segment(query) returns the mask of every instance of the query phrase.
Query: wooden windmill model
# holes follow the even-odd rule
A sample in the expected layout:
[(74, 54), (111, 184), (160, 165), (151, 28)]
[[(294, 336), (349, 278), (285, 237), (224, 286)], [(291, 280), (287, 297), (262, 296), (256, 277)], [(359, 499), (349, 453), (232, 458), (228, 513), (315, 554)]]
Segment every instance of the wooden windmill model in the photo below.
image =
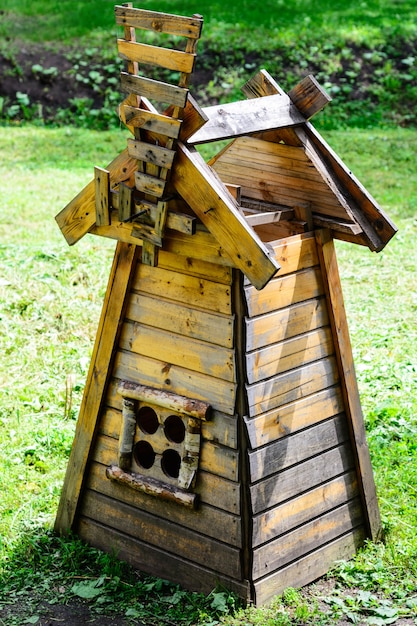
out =
[[(76, 531), (83, 539), (105, 550), (111, 550), (140, 569), (177, 582), (189, 588), (207, 592), (220, 583), (259, 605), (289, 586), (301, 586), (324, 574), (335, 560), (350, 557), (366, 537), (379, 538), (380, 521), (342, 297), (333, 238), (381, 250), (395, 233), (395, 226), (308, 121), (329, 99), (312, 76), (305, 79), (287, 95), (264, 70), (244, 85), (245, 101), (200, 109), (187, 90), (203, 20), (147, 11), (123, 5), (115, 8), (117, 24), (124, 28), (124, 37), (118, 41), (119, 52), (128, 62), (120, 84), (128, 94), (120, 108), (120, 118), (133, 133), (127, 147), (106, 169), (96, 168), (94, 180), (57, 215), (57, 222), (70, 245), (89, 233), (118, 240), (56, 523), (57, 532)], [(182, 49), (164, 48), (136, 42), (136, 34), (145, 30), (185, 43)], [(176, 85), (141, 75), (141, 67), (152, 65), (178, 74)], [(219, 140), (228, 140), (208, 165), (193, 146)]]

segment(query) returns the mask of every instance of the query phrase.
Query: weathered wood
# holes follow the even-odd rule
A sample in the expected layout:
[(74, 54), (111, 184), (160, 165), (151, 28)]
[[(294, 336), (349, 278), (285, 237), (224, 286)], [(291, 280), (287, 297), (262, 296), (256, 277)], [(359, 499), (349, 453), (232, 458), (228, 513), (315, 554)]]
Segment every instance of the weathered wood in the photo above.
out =
[(184, 337), (178, 334), (136, 324), (124, 323), (119, 345), (122, 349), (131, 351), (137, 354), (154, 358), (176, 365), (182, 366), (186, 365), (187, 369), (232, 382), (236, 381), (234, 354), (233, 350), (209, 344), (193, 338)]
[(125, 504), (119, 502), (117, 510), (112, 504), (112, 500), (103, 495), (92, 492), (87, 492), (83, 504), (81, 514), (89, 516), (97, 522), (116, 529), (123, 534), (127, 534), (138, 539), (144, 543), (158, 547), (163, 546), (167, 553), (174, 553), (192, 563), (203, 565), (221, 573), (239, 579), (240, 566), (239, 561), (239, 550), (222, 543), (222, 551), (218, 542), (193, 531), (183, 528), (179, 529), (176, 525), (162, 518), (155, 518), (147, 513)]
[(250, 214), (246, 213), (245, 218), (248, 224), (252, 226), (275, 223), (285, 219), (291, 219), (294, 214), (292, 208), (287, 210)]
[(126, 41), (122, 39), (118, 39), (117, 43), (119, 56), (124, 59), (140, 63), (154, 65), (174, 71), (181, 72), (192, 73), (195, 61), (195, 55), (169, 48), (163, 48), (156, 46), (140, 43)]
[(128, 152), (130, 157), (165, 168), (171, 169), (175, 154), (175, 150), (171, 150), (163, 147), (141, 141), (137, 141), (132, 139), (128, 139)]
[(229, 316), (224, 316), (213, 314), (155, 297), (148, 297), (145, 293), (135, 294), (130, 295), (126, 316), (134, 322), (161, 329), (170, 332), (174, 332), (183, 336), (202, 340), (211, 344), (231, 349), (233, 342), (233, 318)]
[(118, 201), (118, 209), (118, 215), (119, 221), (123, 222), (128, 220), (131, 218), (132, 210), (132, 195), (133, 189), (121, 182), (119, 186)]
[[(196, 214), (226, 250), (235, 263), (237, 268), (241, 269), (257, 289), (262, 289), (280, 267), (271, 256), (269, 251), (250, 227), (246, 223), (231, 195), (196, 151), (189, 149), (179, 142), (176, 165), (172, 175), (172, 181), (175, 187), (181, 195), (189, 204)], [(193, 185), (188, 184), (193, 179)]]
[(184, 255), (177, 254), (173, 254), (163, 249), (160, 254), (160, 262), (159, 266), (164, 269), (169, 269), (172, 271), (205, 279), (215, 282), (227, 285), (231, 285), (233, 281), (233, 273), (231, 269), (220, 264), (205, 261), (201, 259)]
[(263, 380), (306, 364), (331, 355), (334, 350), (331, 332), (329, 327), (314, 330), (255, 351), (247, 355), (246, 359), (247, 367), (247, 379), (249, 384)]
[(300, 112), (306, 119), (310, 119), (317, 113), (330, 103), (332, 99), (326, 91), (322, 88), (313, 75), (310, 74), (288, 92), (288, 96)]
[(247, 581), (242, 581), (240, 577), (236, 580), (214, 571), (203, 565), (199, 565), (169, 553), (163, 548), (151, 546), (129, 536), (85, 518), (81, 518), (79, 525), (79, 534), (86, 542), (105, 551), (109, 551), (118, 555), (119, 558), (135, 567), (152, 575), (178, 581), (178, 583), (191, 590), (208, 594), (218, 585), (233, 591), (241, 597), (249, 600), (249, 591)]
[(248, 352), (282, 341), (300, 334), (307, 329), (312, 330), (328, 325), (328, 318), (326, 304), (323, 297), (319, 297), (304, 301), (270, 313), (252, 318), (246, 319), (246, 348)]
[(250, 79), (245, 84), (242, 88), (242, 91), (248, 98), (259, 97), (278, 94), (286, 97), (286, 94), (272, 78), (266, 70), (262, 69)]
[(131, 466), (133, 442), (136, 428), (136, 415), (137, 403), (127, 398), (123, 398), (122, 421), (122, 425), (119, 438), (118, 463), (119, 469), (124, 470), (129, 470)]
[(74, 443), (68, 465), (61, 498), (55, 523), (56, 531), (64, 533), (69, 531), (73, 526), (75, 514), (85, 476), (86, 468), (94, 438), (99, 413), (110, 374), (113, 355), (120, 328), (119, 322), (123, 315), (126, 294), (129, 286), (131, 273), (136, 261), (135, 247), (124, 244), (119, 244), (116, 249), (114, 260), (101, 315), (91, 362), (77, 424)]
[(283, 592), (288, 586), (288, 581), (291, 580), (295, 587), (302, 587), (326, 574), (331, 566), (336, 562), (343, 559), (349, 559), (358, 549), (363, 544), (365, 537), (363, 528), (359, 527), (347, 533), (341, 537), (297, 560), (285, 567), (254, 583), (255, 603), (259, 606), (271, 601), (274, 596)]
[(259, 548), (254, 550), (253, 577), (257, 579), (281, 568), (290, 562), (301, 558), (320, 545), (325, 545), (336, 538), (354, 530), (361, 525), (363, 517), (360, 500), (356, 499), (340, 507), (336, 510), (327, 513), (315, 520), (311, 521), (297, 529)]
[(121, 105), (123, 108), (123, 116), (125, 124), (133, 130), (135, 129), (139, 129), (151, 132), (151, 133), (158, 134), (175, 139), (179, 137), (181, 126), (181, 120), (176, 119), (159, 113), (148, 111), (142, 108), (125, 105)]
[[(303, 431), (298, 432), (286, 438), (282, 438), (260, 449), (249, 452), (250, 477), (253, 483), (274, 474), (322, 453), (348, 440), (348, 433), (345, 415), (342, 414), (330, 419), (318, 423)], [(320, 464), (319, 457), (316, 462)]]
[[(113, 465), (106, 469), (106, 474), (107, 478), (129, 488), (160, 498), (166, 502), (173, 502), (185, 506), (186, 508), (193, 509), (197, 508), (198, 503), (198, 499), (196, 495), (178, 487), (172, 486), (157, 480), (149, 476), (145, 477), (135, 473), (124, 471), (119, 467)], [(90, 516), (94, 515), (90, 511)]]
[(198, 507), (191, 516), (184, 508), (173, 503), (169, 504), (165, 501), (150, 497), (144, 493), (128, 489), (117, 483), (105, 478), (107, 467), (93, 461), (89, 474), (86, 487), (111, 498), (117, 507), (118, 500), (122, 502), (146, 511), (154, 516), (164, 518), (178, 525), (203, 534), (223, 542), (226, 535), (229, 545), (240, 548), (242, 542), (240, 524), (240, 518), (236, 515), (231, 514), (220, 509), (206, 504), (200, 500)]
[(315, 239), (313, 234), (309, 233), (303, 233), (289, 237), (285, 237), (275, 241), (271, 241), (270, 245), (274, 252), (275, 257), (280, 264), (280, 270), (277, 279), (281, 278), (287, 274), (313, 267), (318, 265), (318, 259)]
[(124, 92), (134, 94), (164, 103), (172, 104), (181, 108), (185, 107), (188, 95), (188, 90), (184, 88), (144, 77), (132, 75), (121, 71), (121, 88)]
[(278, 506), (253, 518), (253, 547), (269, 542), (295, 528), (312, 520), (358, 496), (358, 489), (355, 471), (351, 471), (329, 481)]
[(134, 8), (116, 5), (115, 8), (115, 17), (117, 25), (149, 30), (159, 33), (163, 33), (197, 39), (200, 37), (203, 24), (203, 20), (201, 16), (195, 15), (192, 17), (188, 17)]
[(329, 304), (329, 315), (334, 337), (337, 358), (341, 374), (341, 382), (356, 461), (359, 481), (361, 488), (363, 504), (367, 520), (368, 530), (373, 540), (380, 538), (381, 532), (381, 523), (373, 474), (370, 458), (356, 377), (341, 286), (333, 240), (329, 231), (317, 231), (316, 237), (323, 274), (325, 289)]
[(245, 289), (249, 315), (251, 317), (264, 314), (290, 305), (321, 296), (323, 292), (322, 276), (319, 268), (315, 267), (305, 269), (298, 272), (274, 279), (261, 291), (255, 291), (253, 287), (246, 287)]
[(105, 226), (110, 224), (109, 198), (110, 196), (110, 172), (104, 169), (96, 166), (94, 169), (95, 179), (95, 198), (96, 220), (96, 224)]
[(188, 139), (189, 143), (194, 145), (211, 142), (273, 129), (283, 128), (300, 124), (306, 121), (287, 96), (272, 95), (257, 99), (240, 101), (208, 107), (202, 109), (208, 118), (208, 122), (198, 131)]
[(118, 390), (123, 397), (150, 403), (175, 411), (203, 420), (209, 419), (211, 408), (209, 404), (198, 400), (188, 398), (180, 395), (125, 381), (121, 381)]
[(344, 408), (342, 400), (340, 386), (325, 389), (258, 416), (254, 418), (245, 418), (246, 426), (251, 447), (255, 449), (306, 428), (316, 423), (324, 420), (343, 412)]
[(276, 376), (268, 380), (253, 384), (247, 387), (249, 407), (249, 415), (252, 416), (272, 410), (278, 407), (322, 390), (337, 383), (339, 376), (337, 365), (334, 357), (329, 357)]
[(156, 198), (161, 198), (164, 194), (166, 185), (166, 181), (142, 172), (136, 171), (135, 174), (135, 183), (136, 189), (146, 194), (148, 194)]
[(278, 480), (275, 474), (251, 487), (252, 509), (255, 515), (273, 507), (287, 500), (293, 499), (300, 494), (332, 479), (338, 475), (350, 470), (355, 467), (350, 444), (347, 442), (342, 445), (325, 452), (318, 457), (314, 457), (281, 472)]

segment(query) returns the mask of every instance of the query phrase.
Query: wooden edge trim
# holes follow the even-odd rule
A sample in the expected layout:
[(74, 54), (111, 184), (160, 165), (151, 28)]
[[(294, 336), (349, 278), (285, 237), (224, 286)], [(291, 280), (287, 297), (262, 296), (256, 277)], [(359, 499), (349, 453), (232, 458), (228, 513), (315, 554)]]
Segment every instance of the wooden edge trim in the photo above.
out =
[(329, 230), (320, 230), (315, 233), (318, 255), (322, 271), (323, 282), (329, 306), (328, 310), (340, 375), (340, 380), (345, 406), (357, 473), (368, 530), (368, 535), (374, 540), (380, 540), (382, 532), (380, 516), (373, 473), (367, 441), (362, 411), (356, 377), (344, 303), (332, 234)]
[(193, 399), (162, 390), (157, 389), (134, 383), (129, 381), (124, 380), (119, 383), (118, 391), (123, 398), (128, 398), (157, 405), (175, 411), (183, 413), (191, 417), (197, 418), (201, 420), (209, 420), (211, 411), (211, 405), (200, 400)]
[(190, 509), (196, 509), (198, 504), (199, 499), (198, 494), (191, 493), (184, 490), (159, 481), (153, 478), (144, 476), (131, 472), (125, 472), (119, 467), (112, 465), (106, 469), (106, 474), (107, 478), (113, 481), (150, 495), (157, 496), (167, 501), (180, 504)]

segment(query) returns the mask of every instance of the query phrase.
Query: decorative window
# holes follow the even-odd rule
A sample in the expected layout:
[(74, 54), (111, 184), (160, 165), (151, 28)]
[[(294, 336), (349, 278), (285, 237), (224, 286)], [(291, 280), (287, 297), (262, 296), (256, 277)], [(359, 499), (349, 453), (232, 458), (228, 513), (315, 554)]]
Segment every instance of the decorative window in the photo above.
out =
[(141, 491), (183, 504), (191, 508), (197, 507), (197, 495), (191, 491), (195, 485), (200, 456), (201, 438), (201, 422), (208, 418), (211, 407), (207, 403), (126, 381), (121, 381), (119, 388), (123, 404), (121, 430), (119, 440), (118, 465), (112, 465), (107, 470), (107, 477)]

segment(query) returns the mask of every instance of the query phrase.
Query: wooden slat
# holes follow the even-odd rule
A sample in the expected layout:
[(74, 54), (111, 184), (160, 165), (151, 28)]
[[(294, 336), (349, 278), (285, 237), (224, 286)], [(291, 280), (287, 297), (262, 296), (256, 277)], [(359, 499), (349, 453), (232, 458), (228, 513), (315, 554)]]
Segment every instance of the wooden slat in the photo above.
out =
[(195, 55), (173, 49), (159, 47), (142, 43), (130, 42), (119, 38), (117, 42), (118, 47), (118, 51), (121, 58), (135, 62), (153, 65), (178, 72), (192, 73), (194, 67)]
[(330, 357), (276, 376), (270, 379), (247, 387), (247, 392), (249, 407), (249, 415), (252, 416), (272, 410), (296, 400), (322, 390), (335, 384), (340, 379), (335, 359)]
[(162, 294), (165, 298), (193, 307), (198, 307), (207, 311), (229, 315), (231, 311), (231, 305), (230, 286), (224, 285), (197, 277), (185, 274), (180, 274), (174, 271), (165, 269), (159, 267), (151, 269), (140, 264), (137, 269), (133, 285), (133, 289), (149, 295), (158, 296)]
[(315, 330), (303, 334), (263, 348), (255, 351), (247, 355), (246, 359), (247, 367), (247, 380), (249, 384), (263, 380), (306, 364), (331, 355), (334, 350), (332, 336), (329, 326)]
[(142, 29), (151, 30), (155, 32), (181, 36), (196, 39), (200, 38), (203, 20), (200, 16), (187, 17), (141, 9), (132, 8), (116, 5), (115, 8), (116, 25), (127, 26)]
[(253, 546), (255, 547), (268, 542), (311, 520), (337, 507), (358, 496), (358, 488), (355, 471), (351, 471), (317, 487), (253, 518)]
[(253, 514), (258, 514), (296, 496), (332, 479), (338, 475), (350, 470), (355, 466), (352, 456), (351, 446), (347, 443), (323, 453), (319, 457), (315, 457), (281, 472), (278, 481), (276, 474), (250, 487)]
[[(345, 414), (318, 423), (307, 429), (272, 443), (267, 446), (249, 453), (250, 477), (253, 483), (274, 474), (322, 453), (348, 440), (347, 420)], [(277, 477), (278, 483), (282, 481)]]
[(316, 80), (313, 75), (308, 75), (289, 92), (288, 95), (302, 115), (309, 119), (324, 108), (332, 99)]
[(110, 195), (110, 173), (104, 169), (96, 166), (94, 169), (95, 177), (95, 197), (96, 219), (96, 225), (110, 225), (109, 197)]
[(128, 139), (128, 150), (129, 156), (138, 160), (165, 168), (171, 169), (175, 154), (175, 150), (171, 150), (163, 147), (131, 139)]
[(355, 371), (346, 316), (341, 286), (333, 240), (329, 231), (317, 231), (317, 238), (319, 254), (323, 270), (323, 275), (326, 292), (329, 303), (329, 313), (341, 375), (341, 382), (352, 439), (361, 489), (364, 508), (366, 512), (368, 529), (371, 537), (375, 540), (380, 537), (382, 529), (371, 462), (370, 458)]
[(152, 112), (136, 107), (126, 105), (122, 105), (124, 117), (126, 124), (134, 129), (135, 128), (166, 136), (175, 139), (179, 137), (181, 126), (181, 120), (175, 119), (168, 116)]
[(116, 250), (100, 320), (97, 335), (76, 428), (74, 444), (71, 453), (54, 528), (59, 532), (67, 532), (72, 528), (83, 481), (96, 427), (99, 417), (99, 412), (110, 374), (112, 359), (120, 328), (119, 321), (122, 317), (125, 304), (125, 297), (129, 286), (132, 269), (136, 261), (135, 247), (124, 244), (119, 244)]
[(139, 358), (132, 353), (123, 351), (117, 354), (114, 373), (117, 378), (129, 380), (133, 382), (169, 391), (207, 402), (215, 409), (230, 415), (234, 415), (235, 399), (235, 384), (215, 378), (181, 367), (146, 357)]
[(339, 386), (326, 389), (253, 418), (246, 419), (246, 426), (251, 447), (255, 449), (310, 426), (320, 421), (325, 420), (342, 412), (344, 407)]
[(197, 339), (230, 349), (233, 345), (233, 318), (229, 316), (224, 316), (217, 314), (213, 314), (160, 298), (148, 296), (143, 293), (138, 294), (134, 293), (130, 297), (126, 317), (132, 321), (179, 334), (183, 336)]
[(271, 82), (271, 77), (266, 70), (262, 69), (250, 79), (245, 84), (242, 88), (242, 92), (249, 98), (260, 97), (277, 94), (285, 96), (285, 93), (275, 81)]
[(295, 587), (302, 587), (326, 574), (331, 566), (338, 561), (351, 558), (363, 543), (365, 538), (363, 528), (360, 527), (349, 532), (305, 556), (295, 561), (291, 564), (264, 578), (255, 582), (254, 586), (256, 606), (270, 602), (274, 596), (283, 592), (288, 586), (288, 580)]
[(135, 185), (137, 190), (147, 194), (151, 195), (156, 198), (161, 198), (164, 194), (166, 185), (166, 181), (153, 176), (137, 171), (135, 173)]
[(106, 478), (106, 467), (97, 463), (92, 463), (88, 478), (87, 487), (112, 499), (116, 508), (118, 501), (146, 511), (154, 516), (166, 519), (180, 527), (185, 527), (223, 542), (225, 535), (230, 546), (241, 547), (241, 534), (239, 517), (210, 506), (204, 503), (200, 503), (198, 509), (191, 514), (180, 507), (168, 504), (155, 497), (150, 497), (146, 494), (130, 490)]
[(246, 348), (248, 352), (283, 340), (300, 334), (307, 329), (311, 330), (322, 327), (328, 324), (328, 318), (326, 305), (324, 299), (320, 297), (298, 303), (282, 309), (260, 316), (246, 320)]
[(182, 366), (186, 365), (187, 369), (231, 382), (235, 382), (236, 378), (234, 358), (234, 350), (225, 348), (169, 331), (127, 322), (123, 327), (120, 338), (119, 347), (127, 351), (131, 351), (136, 354), (150, 357), (172, 364)]
[(172, 104), (181, 108), (185, 107), (188, 94), (188, 90), (184, 88), (147, 78), (129, 74), (125, 72), (121, 72), (121, 88), (124, 92), (134, 94), (164, 103)]
[(255, 580), (281, 568), (290, 562), (301, 558), (320, 545), (325, 545), (331, 541), (359, 527), (363, 521), (362, 507), (359, 498), (341, 506), (337, 509), (329, 512), (274, 541), (254, 550), (253, 575)]
[(133, 188), (129, 187), (123, 183), (120, 183), (119, 187), (118, 200), (118, 215), (119, 221), (125, 221), (130, 219), (132, 212), (132, 196)]
[[(241, 269), (251, 282), (258, 289), (262, 289), (279, 268), (278, 264), (271, 256), (269, 251), (250, 227), (246, 223), (231, 195), (196, 151), (189, 149), (179, 142), (176, 165), (172, 173), (172, 182), (174, 186), (232, 259), (238, 269)], [(189, 185), (191, 179), (194, 185)]]
[(310, 268), (272, 280), (263, 290), (259, 292), (255, 291), (253, 287), (247, 287), (245, 290), (248, 307), (249, 318), (260, 315), (297, 303), (314, 298), (316, 298), (323, 294), (323, 287), (320, 269), (316, 268)]
[(291, 102), (287, 96), (272, 95), (257, 99), (240, 101), (203, 108), (204, 113), (210, 118), (202, 128), (189, 138), (188, 142), (194, 145), (211, 142), (273, 129), (288, 127), (304, 123), (305, 119)]
[(246, 600), (250, 599), (247, 582), (230, 578), (215, 572), (202, 565), (201, 566), (166, 552), (162, 547), (151, 546), (129, 536), (82, 517), (78, 529), (79, 534), (84, 541), (105, 551), (117, 554), (120, 559), (128, 563), (137, 569), (144, 571), (152, 575), (173, 581), (191, 590), (208, 594), (219, 584), (232, 591)]
[(171, 253), (164, 250), (160, 252), (159, 261), (159, 267), (181, 273), (209, 280), (215, 282), (227, 285), (231, 285), (233, 280), (233, 273), (230, 268), (216, 263), (212, 263), (196, 258), (191, 258), (187, 256)]
[[(194, 492), (199, 494), (201, 501), (234, 514), (239, 514), (240, 500), (239, 484), (216, 474), (207, 472), (200, 468), (196, 486)], [(107, 436), (101, 435), (97, 439), (92, 460), (97, 462), (106, 467), (117, 462), (118, 450), (118, 440)], [(156, 467), (155, 472), (161, 479), (163, 476), (162, 469), (159, 474)]]
[(120, 532), (137, 538), (145, 543), (163, 548), (168, 553), (176, 554), (189, 561), (203, 565), (228, 576), (239, 579), (240, 575), (239, 550), (222, 543), (221, 550), (218, 542), (201, 534), (172, 523), (162, 518), (156, 518), (148, 513), (118, 501), (116, 506), (112, 499), (92, 491), (87, 491), (84, 498), (81, 513), (102, 524), (116, 529)]

